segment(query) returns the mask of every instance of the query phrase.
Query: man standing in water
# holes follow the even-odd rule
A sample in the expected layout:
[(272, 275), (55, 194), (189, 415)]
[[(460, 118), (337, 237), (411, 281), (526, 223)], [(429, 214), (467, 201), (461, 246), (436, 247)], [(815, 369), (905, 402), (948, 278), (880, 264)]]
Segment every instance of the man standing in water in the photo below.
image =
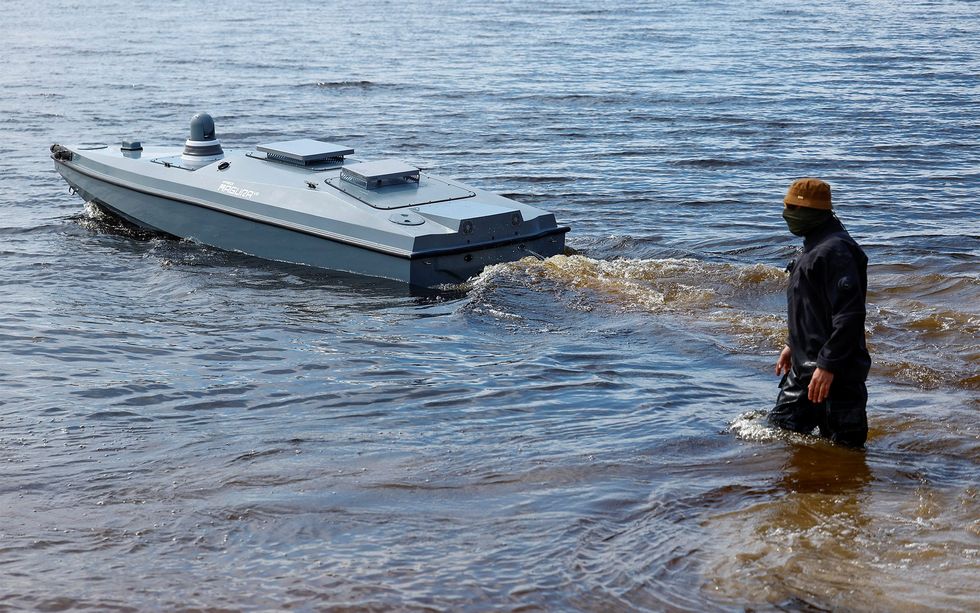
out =
[(803, 254), (789, 266), (791, 274), (787, 291), (789, 338), (776, 363), (776, 375), (783, 375), (776, 404), (768, 417), (771, 424), (801, 433), (810, 433), (817, 426), (821, 435), (836, 443), (854, 447), (862, 447), (867, 439), (866, 390), (865, 383), (870, 366), (870, 357), (865, 345), (865, 329), (867, 278), (867, 257), (833, 213), (830, 185), (816, 178), (802, 178), (791, 185), (784, 200), (783, 216), (793, 234), (804, 238)]

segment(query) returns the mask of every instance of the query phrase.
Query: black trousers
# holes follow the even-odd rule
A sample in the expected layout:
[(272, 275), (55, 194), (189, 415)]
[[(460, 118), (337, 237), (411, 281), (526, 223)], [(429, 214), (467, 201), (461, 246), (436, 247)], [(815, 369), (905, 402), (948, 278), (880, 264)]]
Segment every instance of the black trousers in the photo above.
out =
[(773, 425), (807, 435), (818, 427), (820, 435), (836, 443), (853, 447), (862, 447), (866, 441), (868, 429), (866, 412), (867, 390), (864, 382), (835, 377), (828, 396), (823, 403), (815, 404), (808, 399), (808, 387), (813, 373), (812, 369), (799, 369), (795, 366), (782, 378), (776, 404), (769, 416), (769, 422)]

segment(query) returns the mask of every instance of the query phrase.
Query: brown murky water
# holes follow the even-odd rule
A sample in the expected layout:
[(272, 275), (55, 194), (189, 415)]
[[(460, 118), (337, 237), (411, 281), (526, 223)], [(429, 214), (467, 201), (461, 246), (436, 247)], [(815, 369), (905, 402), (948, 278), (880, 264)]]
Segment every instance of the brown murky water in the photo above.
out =
[[(739, 4), (466, 3), (293, 5), (245, 2), (230, 6), (109, 2), (79, 5), (42, 2), (8, 11), (0, 120), (6, 142), (0, 212), (0, 610), (784, 610), (975, 611), (980, 600), (980, 222), (978, 217), (980, 24), (975, 3)], [(310, 136), (351, 144), (366, 155), (402, 157), (550, 210), (571, 227), (573, 255), (495, 266), (468, 284), (434, 296), (409, 296), (400, 286), (272, 263), (130, 232), (66, 193), (45, 154), (52, 141), (116, 141), (137, 135), (146, 143), (180, 143), (190, 114), (211, 111), (226, 147)], [(772, 366), (784, 335), (784, 266), (799, 246), (779, 217), (779, 199), (791, 178), (814, 174), (831, 181), (842, 220), (869, 254), (870, 437), (860, 453), (764, 426), (776, 390)]]

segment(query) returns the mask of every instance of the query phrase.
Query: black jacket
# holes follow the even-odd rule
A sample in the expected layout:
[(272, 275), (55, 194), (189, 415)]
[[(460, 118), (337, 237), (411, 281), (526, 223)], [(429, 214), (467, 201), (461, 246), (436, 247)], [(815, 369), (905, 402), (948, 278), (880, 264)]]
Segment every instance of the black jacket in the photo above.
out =
[(867, 256), (834, 216), (825, 224), (805, 237), (803, 254), (790, 265), (791, 274), (787, 291), (789, 340), (794, 368), (799, 372), (812, 371), (815, 366), (825, 369), (846, 380), (866, 380), (871, 361), (865, 342), (865, 329), (867, 281)]

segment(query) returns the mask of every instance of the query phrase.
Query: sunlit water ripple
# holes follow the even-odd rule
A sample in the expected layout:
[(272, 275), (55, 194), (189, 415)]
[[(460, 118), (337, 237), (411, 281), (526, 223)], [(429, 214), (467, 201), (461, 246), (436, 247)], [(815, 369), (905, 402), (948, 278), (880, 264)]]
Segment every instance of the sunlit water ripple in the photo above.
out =
[[(763, 3), (391, 3), (58, 3), (43, 0), (5, 10), (0, 211), (0, 390), (0, 609), (331, 609), (488, 610), (974, 610), (980, 594), (980, 342), (980, 223), (977, 211), (980, 176), (980, 10), (974, 2)], [(133, 232), (68, 194), (46, 154), (52, 142), (182, 143), (192, 113), (210, 111), (226, 147), (311, 136), (350, 144), (366, 157), (397, 157), (549, 210), (572, 229), (569, 255), (494, 266), (465, 285), (430, 295), (412, 295), (399, 285), (290, 266)], [(870, 439), (863, 453), (773, 431), (763, 423), (776, 391), (771, 366), (784, 335), (784, 266), (799, 247), (779, 217), (780, 198), (790, 180), (813, 174), (831, 181), (842, 220), (869, 253)]]

